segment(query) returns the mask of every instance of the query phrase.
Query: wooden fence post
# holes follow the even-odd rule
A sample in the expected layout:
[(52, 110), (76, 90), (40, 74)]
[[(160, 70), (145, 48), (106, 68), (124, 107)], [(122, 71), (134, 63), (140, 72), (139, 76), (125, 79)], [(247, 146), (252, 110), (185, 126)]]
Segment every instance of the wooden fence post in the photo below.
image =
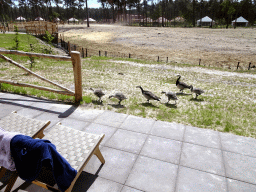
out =
[(70, 42), (68, 40), (68, 49), (69, 55), (71, 55), (71, 51)]
[(86, 58), (88, 56), (87, 53), (87, 47), (86, 50)]
[(84, 49), (82, 47), (82, 56), (84, 59)]
[(71, 57), (73, 68), (74, 75), (75, 87), (75, 102), (77, 103), (81, 101), (82, 99), (82, 78), (81, 67), (81, 63), (80, 52), (76, 51), (71, 51)]
[(99, 49), (99, 56), (101, 56), (101, 51)]
[(168, 62), (168, 56), (166, 62), (167, 64)]
[(105, 57), (107, 57), (107, 51), (105, 51)]
[(249, 71), (251, 67), (251, 63), (250, 61), (248, 68)]
[(129, 58), (131, 58), (131, 54), (129, 52)]
[(159, 62), (159, 55), (158, 58), (157, 62)]

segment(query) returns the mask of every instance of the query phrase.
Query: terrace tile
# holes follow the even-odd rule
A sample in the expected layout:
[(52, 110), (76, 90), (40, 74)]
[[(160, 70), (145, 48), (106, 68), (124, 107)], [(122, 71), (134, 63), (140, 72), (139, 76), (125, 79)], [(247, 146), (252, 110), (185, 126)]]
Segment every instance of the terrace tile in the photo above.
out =
[(127, 116), (128, 115), (119, 113), (108, 111), (104, 111), (104, 113), (103, 113), (98, 117), (94, 120), (94, 124), (95, 123), (111, 126), (115, 127), (119, 127), (124, 120), (125, 120)]
[(227, 177), (238, 180), (254, 184), (256, 184), (256, 158), (251, 157), (247, 156), (243, 156), (243, 155), (230, 152), (223, 152), (225, 164), (226, 172)]
[(138, 117), (131, 115), (130, 114), (120, 127), (121, 128), (137, 132), (148, 134), (150, 131), (155, 121), (153, 119), (149, 119)]
[(45, 112), (41, 114), (40, 115), (35, 117), (34, 119), (42, 120), (43, 121), (47, 121), (47, 120), (51, 121), (50, 125), (45, 129), (46, 132), (51, 129), (54, 125), (61, 121), (62, 119), (59, 118), (57, 114), (50, 113), (46, 112)]
[[(134, 164), (137, 157), (137, 155), (130, 153), (110, 148), (106, 147), (101, 147), (100, 149), (103, 156), (106, 162), (105, 163), (100, 170), (98, 174), (100, 177), (113, 181), (123, 184), (124, 184)], [(84, 171), (89, 172), (87, 173), (95, 174), (98, 170), (101, 165), (101, 163), (96, 156), (93, 156), (90, 160), (88, 164), (85, 166)]]
[(147, 135), (140, 133), (133, 132), (119, 129), (115, 133), (105, 144), (105, 146), (111, 147), (117, 149), (123, 150), (129, 152), (139, 154), (147, 137)]
[(182, 141), (183, 139), (184, 132), (185, 130), (185, 126), (181, 124), (165, 122), (161, 121), (156, 121), (152, 128), (151, 132), (151, 135), (168, 138), (171, 139)]
[(227, 179), (228, 185), (228, 187), (229, 191), (236, 192), (251, 192), (256, 191), (256, 185), (251, 184), (235, 180), (231, 179)]
[(247, 137), (239, 136), (227, 133), (220, 133), (222, 146), (223, 150), (233, 152), (242, 154), (254, 157), (256, 157), (256, 139), (251, 138)]
[(69, 117), (80, 120), (85, 121), (90, 121), (90, 122), (94, 120), (96, 118), (105, 111), (101, 110), (87, 109), (80, 108), (77, 108)]
[(89, 122), (81, 121), (76, 119), (68, 118), (69, 119), (64, 119), (60, 121), (61, 123), (61, 125), (69, 127), (75, 129), (82, 131), (86, 128), (85, 127), (89, 125)]
[(115, 132), (116, 132), (117, 128), (109, 127), (111, 126), (104, 125), (93, 123), (92, 123), (83, 130), (86, 132), (97, 134), (105, 134), (105, 136), (102, 142), (101, 141), (101, 145), (105, 145), (106, 142), (112, 137)]
[(210, 148), (205, 147), (187, 143), (184, 143), (181, 156), (180, 165), (204, 171), (211, 173), (220, 175), (225, 176), (224, 165), (221, 150)]
[[(0, 114), (0, 118), (2, 118), (6, 116), (12, 112), (15, 111), (21, 110), (23, 108), (17, 105), (7, 104), (2, 104), (0, 107), (1, 107)], [(0, 101), (1, 103), (1, 99)], [(2, 110), (3, 109), (5, 110)]]
[[(87, 191), (88, 192), (120, 192), (123, 186), (123, 185), (120, 184), (103, 178), (99, 177), (98, 177), (90, 187)], [(81, 192), (81, 187), (79, 191), (78, 189), (77, 192)]]
[(176, 191), (183, 192), (206, 192), (204, 191), (211, 192), (223, 192), (227, 191), (226, 179), (223, 177), (208, 173), (189, 168), (180, 166), (182, 167), (179, 168), (178, 180), (177, 184)]
[(33, 118), (43, 113), (43, 111), (40, 111), (28, 108), (22, 108), (21, 110), (17, 111), (18, 114), (31, 118)]
[(173, 192), (174, 190), (177, 174), (178, 166), (173, 164), (153, 159), (146, 157), (139, 156), (125, 184), (126, 185), (143, 191), (152, 192)]
[(142, 149), (140, 155), (141, 155), (153, 158), (176, 164), (180, 163), (179, 162), (181, 150), (181, 147), (182, 143), (178, 141), (162, 138), (153, 136), (149, 136), (146, 141), (145, 144)]
[(140, 190), (138, 190), (130, 187), (124, 186), (121, 192), (143, 192)]
[(53, 104), (52, 107), (51, 109), (50, 107), (50, 110), (55, 112), (55, 113), (59, 114), (60, 119), (61, 118), (65, 118), (70, 116), (77, 108), (77, 106), (64, 104), (60, 104), (56, 103), (57, 104)]
[(42, 100), (41, 102), (36, 102), (31, 105), (29, 105), (33, 108), (47, 111), (52, 111), (50, 110), (54, 105), (54, 103), (46, 100)]
[(220, 149), (220, 144), (219, 133), (216, 131), (204, 129), (188, 126), (186, 126), (186, 129), (184, 137), (184, 141), (187, 142), (204, 146), (209, 147), (216, 148)]

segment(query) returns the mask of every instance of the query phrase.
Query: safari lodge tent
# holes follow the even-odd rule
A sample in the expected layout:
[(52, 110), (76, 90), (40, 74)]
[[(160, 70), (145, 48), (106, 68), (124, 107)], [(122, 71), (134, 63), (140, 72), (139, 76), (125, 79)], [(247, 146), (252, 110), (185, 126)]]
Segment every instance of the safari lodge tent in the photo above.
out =
[(248, 25), (248, 21), (241, 16), (235, 20), (232, 21), (232, 26), (234, 26), (235, 25), (235, 21), (236, 22), (236, 26), (242, 26), (246, 27)]
[(18, 21), (23, 22), (27, 20), (23, 17), (21, 16), (17, 18), (16, 17), (16, 21)]
[(207, 16), (206, 16), (201, 19), (197, 20), (197, 26), (201, 26), (199, 25), (204, 26), (211, 26), (212, 23), (214, 26), (215, 23), (216, 22)]
[(41, 17), (37, 17), (36, 19), (35, 17), (35, 21), (43, 21), (45, 20)]
[[(96, 20), (95, 20), (91, 18), (89, 18), (89, 23), (96, 23)], [(85, 19), (84, 22), (87, 22), (87, 19)]]
[(69, 20), (68, 18), (68, 23), (76, 23), (77, 22), (78, 24), (78, 20), (74, 18), (70, 18)]

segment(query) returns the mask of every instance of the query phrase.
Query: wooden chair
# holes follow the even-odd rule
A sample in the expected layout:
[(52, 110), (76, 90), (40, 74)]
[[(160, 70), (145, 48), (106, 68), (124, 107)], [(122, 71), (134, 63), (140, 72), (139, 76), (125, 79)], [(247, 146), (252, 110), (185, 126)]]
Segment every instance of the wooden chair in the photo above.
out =
[[(76, 171), (77, 169), (77, 174), (75, 178), (69, 187), (65, 192), (70, 192), (72, 189), (76, 181), (82, 172), (84, 168), (94, 153), (104, 165), (105, 161), (99, 149), (99, 146), (105, 135), (103, 134), (99, 135), (88, 133), (67, 127), (63, 126), (59, 123), (58, 123), (47, 132), (43, 139), (49, 140), (55, 145), (57, 150), (69, 163)], [(60, 191), (51, 185), (38, 180), (31, 182), (48, 190), (55, 191)], [(5, 191), (9, 192), (13, 186), (18, 176), (17, 172), (15, 172), (9, 181)], [(44, 135), (40, 132), (40, 136)], [(16, 131), (15, 129), (11, 131)], [(2, 177), (4, 173), (1, 175)]]
[[(103, 165), (105, 161), (99, 149), (99, 146), (105, 135), (103, 134), (99, 135), (88, 133), (67, 127), (63, 126), (59, 123), (52, 128), (51, 128), (49, 132), (45, 135), (44, 139), (50, 140), (56, 147), (57, 151), (64, 157), (75, 170), (77, 170), (77, 174), (75, 178), (69, 187), (65, 192), (71, 192), (72, 189), (76, 181), (82, 172), (84, 168), (89, 161), (92, 156), (96, 155)], [(47, 184), (37, 180), (36, 180), (31, 183), (33, 183), (44, 188), (49, 190), (56, 191), (57, 189)]]
[[(42, 121), (25, 117), (21, 115), (20, 115), (16, 113), (18, 112), (14, 111), (13, 112), (6, 116), (0, 120), (0, 127), (7, 131), (12, 132), (18, 132), (24, 135), (31, 136), (29, 137), (36, 138), (40, 138), (40, 139), (44, 137), (43, 131), (50, 123), (50, 121)], [(10, 179), (5, 190), (5, 192), (6, 192), (10, 191), (14, 184), (18, 176), (17, 172), (15, 170), (12, 174)], [(3, 167), (1, 167), (0, 174), (0, 178), (2, 178), (5, 174), (7, 170)]]

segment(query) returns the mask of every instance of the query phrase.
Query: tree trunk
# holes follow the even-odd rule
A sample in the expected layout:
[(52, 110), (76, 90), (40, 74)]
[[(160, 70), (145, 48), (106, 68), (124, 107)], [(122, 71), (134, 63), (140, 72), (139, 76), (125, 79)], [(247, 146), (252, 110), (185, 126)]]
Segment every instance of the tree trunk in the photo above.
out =
[(87, 27), (89, 27), (89, 16), (88, 9), (87, 0), (86, 1), (86, 11), (87, 23)]

